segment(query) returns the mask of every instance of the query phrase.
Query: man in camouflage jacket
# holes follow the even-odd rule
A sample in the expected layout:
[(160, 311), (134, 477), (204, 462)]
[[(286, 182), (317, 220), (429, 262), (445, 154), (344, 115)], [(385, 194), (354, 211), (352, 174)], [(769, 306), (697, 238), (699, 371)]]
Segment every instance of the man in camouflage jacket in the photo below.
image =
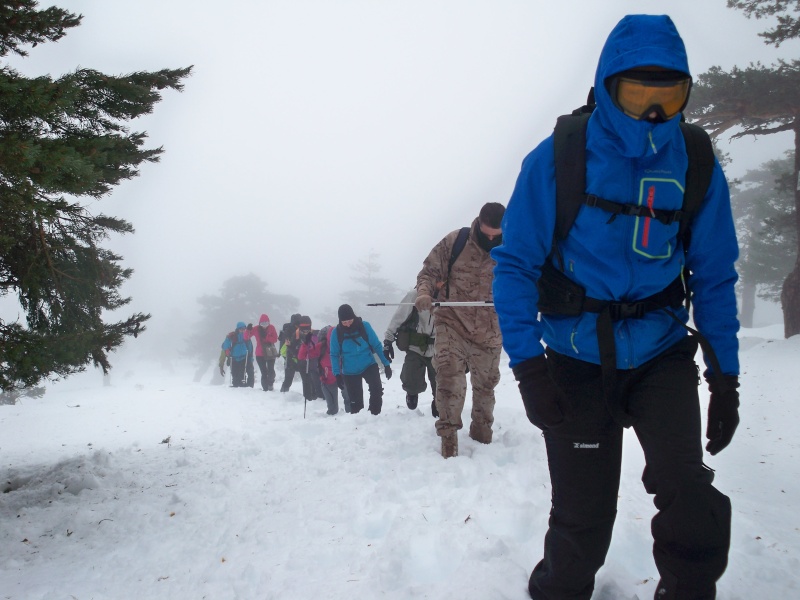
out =
[[(436, 406), (440, 414), (435, 427), (442, 441), (442, 456), (446, 458), (458, 455), (457, 431), (463, 427), (461, 416), (466, 396), (466, 373), (469, 372), (473, 392), (470, 437), (479, 442), (489, 444), (492, 438), (493, 411), (495, 404), (494, 389), (500, 380), (499, 365), (502, 341), (497, 315), (492, 305), (477, 307), (439, 307), (435, 309), (435, 329), (434, 362), (437, 380)], [(491, 301), (494, 262), (489, 251), (502, 242), (501, 222), (505, 209), (500, 203), (488, 203), (483, 206), (477, 219), (472, 223), (466, 243), (448, 273), (448, 267), (459, 230), (451, 232), (435, 246), (425, 260), (417, 279), (417, 294), (415, 305), (419, 311), (431, 310), (433, 301)]]

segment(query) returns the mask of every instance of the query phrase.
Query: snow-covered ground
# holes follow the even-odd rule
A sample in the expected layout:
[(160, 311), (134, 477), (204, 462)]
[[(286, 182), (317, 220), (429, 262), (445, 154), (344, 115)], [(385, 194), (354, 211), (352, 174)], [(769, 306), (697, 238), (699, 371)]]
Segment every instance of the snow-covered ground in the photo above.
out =
[[(461, 434), (459, 458), (442, 460), (426, 394), (418, 411), (408, 411), (397, 376), (387, 383), (383, 414), (326, 416), (323, 401), (309, 402), (305, 419), (299, 379), (289, 394), (191, 383), (191, 370), (161, 376), (151, 364), (118, 364), (107, 387), (95, 370), (49, 387), (44, 397), (0, 408), (0, 599), (348, 599), (526, 599), (528, 574), (540, 557), (549, 508), (550, 491), (543, 439), (525, 418), (513, 378), (506, 364), (497, 394), (495, 441), (486, 447)], [(783, 341), (781, 326), (742, 331), (742, 423), (731, 447), (706, 462), (717, 471), (716, 485), (733, 499), (734, 518), (730, 565), (719, 585), (720, 599), (800, 598), (800, 412), (796, 410), (800, 336)], [(651, 599), (658, 576), (650, 552), (649, 520), (655, 511), (639, 480), (644, 461), (634, 436), (628, 431), (617, 524), (606, 566), (599, 572), (595, 599)]]

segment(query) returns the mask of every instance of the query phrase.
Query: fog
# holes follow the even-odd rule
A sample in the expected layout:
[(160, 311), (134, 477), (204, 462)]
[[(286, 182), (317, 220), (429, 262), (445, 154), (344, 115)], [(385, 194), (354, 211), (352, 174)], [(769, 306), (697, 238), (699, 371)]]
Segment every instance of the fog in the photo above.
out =
[[(303, 315), (340, 305), (342, 291), (354, 288), (352, 267), (372, 250), (380, 254), (381, 274), (404, 291), (412, 287), (424, 256), (446, 233), (471, 222), (485, 201), (508, 202), (523, 157), (552, 130), (556, 117), (582, 104), (592, 81), (600, 49), (609, 31), (625, 13), (669, 11), (685, 41), (694, 75), (716, 64), (725, 68), (798, 55), (796, 40), (774, 50), (756, 35), (769, 26), (725, 7), (725, 0), (619, 1), (443, 0), (232, 0), (224, 4), (202, 0), (57, 0), (56, 5), (84, 15), (83, 23), (59, 42), (33, 47), (28, 58), (8, 60), (21, 73), (59, 75), (81, 66), (113, 74), (195, 65), (182, 93), (167, 91), (153, 114), (132, 122), (131, 130), (149, 132), (149, 147), (165, 147), (160, 163), (144, 166), (139, 177), (121, 185), (109, 196), (92, 204), (92, 210), (131, 221), (137, 233), (107, 242), (135, 272), (122, 291), (134, 300), (123, 312), (152, 312), (151, 330), (172, 325), (175, 314), (193, 322), (199, 295), (218, 293), (223, 280), (251, 272), (267, 282), (270, 292), (297, 296)], [(756, 141), (750, 138), (720, 145), (734, 160), (727, 173), (735, 177), (790, 148), (791, 135), (783, 134)], [(356, 310), (368, 319), (378, 309)]]

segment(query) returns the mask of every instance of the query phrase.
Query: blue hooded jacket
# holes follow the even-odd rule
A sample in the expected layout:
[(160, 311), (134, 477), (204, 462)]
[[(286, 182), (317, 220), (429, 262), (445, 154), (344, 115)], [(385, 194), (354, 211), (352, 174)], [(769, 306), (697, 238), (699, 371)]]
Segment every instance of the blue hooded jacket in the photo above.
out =
[[(243, 331), (246, 327), (245, 323), (241, 321), (237, 323), (236, 330), (228, 335), (222, 343), (221, 348), (234, 360), (238, 362), (247, 359), (252, 360), (253, 349), (251, 340), (246, 339)], [(231, 339), (232, 335), (236, 340), (235, 344)]]
[[(621, 215), (609, 222), (610, 214), (598, 207), (582, 206), (566, 240), (559, 244), (567, 276), (585, 288), (588, 296), (602, 300), (636, 302), (663, 290), (686, 269), (690, 270), (695, 324), (713, 346), (724, 374), (738, 375), (738, 323), (734, 287), (737, 277), (734, 266), (738, 251), (727, 184), (720, 165), (716, 162), (709, 190), (691, 224), (692, 237), (687, 253), (677, 241), (678, 224), (665, 225), (654, 218)], [(596, 107), (587, 124), (587, 193), (623, 204), (645, 204), (665, 210), (681, 209), (688, 160), (678, 116), (659, 124), (631, 118), (615, 107), (605, 85), (606, 78), (634, 67), (657, 66), (690, 74), (684, 45), (669, 16), (631, 15), (624, 17), (609, 35), (601, 54), (595, 78)], [(552, 134), (525, 158), (503, 221), (503, 244), (491, 253), (497, 263), (494, 273), (493, 294), (503, 336), (503, 344), (512, 366), (543, 353), (542, 341), (559, 353), (600, 365), (595, 313), (584, 313), (577, 317), (543, 316), (538, 320), (536, 282), (552, 247), (556, 213), (554, 146)], [(614, 322), (618, 369), (632, 369), (642, 365), (685, 337), (688, 332), (662, 311), (651, 311), (642, 318)], [(688, 312), (683, 307), (673, 312), (684, 322), (688, 322)]]

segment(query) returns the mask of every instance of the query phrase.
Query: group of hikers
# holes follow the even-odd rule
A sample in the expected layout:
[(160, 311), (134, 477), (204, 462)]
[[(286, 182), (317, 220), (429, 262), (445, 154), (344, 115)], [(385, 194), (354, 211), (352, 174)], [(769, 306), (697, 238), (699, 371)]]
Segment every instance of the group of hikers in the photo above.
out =
[(220, 373), (225, 377), (225, 364), (230, 365), (231, 387), (255, 387), (254, 359), (258, 365), (261, 375), (261, 386), (264, 391), (273, 391), (276, 377), (275, 362), (281, 356), (284, 361), (284, 379), (279, 391), (289, 392), (297, 374), (301, 377), (303, 397), (307, 400), (325, 399), (327, 403), (327, 414), (334, 415), (339, 412), (338, 393), (341, 389), (345, 413), (357, 413), (364, 408), (361, 379), (366, 380), (369, 388), (369, 409), (374, 415), (381, 412), (383, 391), (378, 364), (373, 360), (377, 353), (381, 360), (387, 380), (392, 374), (389, 359), (384, 356), (380, 341), (369, 323), (355, 316), (353, 309), (346, 304), (339, 308), (339, 325), (313, 329), (311, 319), (298, 313), (293, 315), (278, 333), (266, 314), (262, 314), (258, 324), (238, 322), (235, 330), (227, 334), (223, 342), (219, 362)]
[[(381, 413), (382, 393), (378, 362), (389, 380), (395, 345), (406, 352), (401, 376), (408, 408), (416, 408), (427, 375), (434, 396), (432, 407), (443, 458), (457, 457), (468, 373), (473, 393), (469, 437), (482, 444), (491, 444), (501, 348), (506, 350), (527, 417), (544, 437), (552, 488), (552, 504), (543, 557), (531, 573), (527, 587), (533, 600), (589, 599), (611, 541), (620, 479), (623, 429), (633, 428), (647, 461), (642, 480), (657, 509), (651, 525), (655, 563), (660, 575), (655, 595), (656, 600), (706, 600), (716, 598), (716, 583), (726, 568), (730, 542), (731, 500), (712, 486), (714, 472), (704, 464), (696, 355), (700, 345), (710, 394), (706, 428), (706, 450), (713, 456), (728, 446), (739, 423), (737, 312), (735, 291), (738, 249), (726, 179), (706, 133), (682, 119), (692, 86), (685, 45), (669, 16), (630, 15), (619, 21), (604, 45), (587, 105), (558, 119), (554, 131), (526, 157), (508, 206), (493, 202), (485, 204), (471, 226), (450, 232), (425, 257), (415, 288), (406, 295), (381, 343), (371, 326), (356, 316), (349, 304), (339, 307), (339, 324), (314, 332), (308, 319), (300, 317), (277, 335), (265, 315), (256, 327), (240, 323), (222, 347), (233, 359), (248, 350), (236, 349), (256, 338), (255, 357), (262, 371), (262, 387), (272, 389), (278, 347), (286, 360), (285, 392), (299, 369), (305, 393), (328, 399), (330, 414), (336, 412), (335, 393), (341, 388), (349, 413), (363, 409), (362, 379), (368, 383), (370, 413)], [(252, 364), (236, 366), (235, 384), (252, 380)], [(688, 327), (690, 300), (696, 329)]]
[[(502, 239), (500, 225), (506, 208), (500, 203), (486, 203), (471, 226), (454, 231), (440, 242), (425, 260), (415, 288), (401, 301), (381, 341), (371, 324), (358, 316), (348, 303), (338, 307), (338, 324), (314, 329), (310, 317), (295, 313), (278, 333), (266, 314), (262, 314), (257, 325), (241, 321), (224, 339), (219, 361), (220, 372), (225, 376), (225, 365), (230, 365), (231, 387), (255, 387), (254, 361), (260, 368), (262, 390), (273, 391), (275, 383), (275, 361), (281, 356), (284, 362), (284, 379), (279, 391), (288, 392), (299, 372), (305, 400), (325, 399), (329, 416), (339, 412), (338, 393), (341, 389), (345, 413), (358, 413), (365, 407), (363, 382), (369, 391), (366, 406), (373, 415), (381, 414), (383, 399), (381, 369), (387, 380), (391, 378), (396, 346), (406, 353), (400, 377), (408, 408), (417, 409), (419, 396), (430, 384), (432, 395), (431, 414), (438, 419), (436, 428), (443, 440), (443, 457), (457, 456), (457, 430), (462, 427), (461, 415), (466, 395), (466, 373), (472, 373), (473, 407), (470, 436), (483, 443), (491, 442), (495, 387), (499, 381), (499, 364), (502, 340), (496, 314), (489, 303), (481, 300), (492, 297), (492, 270), (495, 264), (489, 253)], [(438, 297), (440, 290), (449, 303), (476, 302), (480, 307), (442, 307), (434, 320), (432, 307), (424, 305), (424, 298)]]
[[(264, 391), (273, 391), (276, 377), (275, 362), (279, 356), (284, 360), (284, 379), (279, 391), (288, 392), (299, 373), (302, 384), (302, 393), (306, 400), (324, 399), (327, 403), (327, 414), (334, 415), (339, 412), (338, 394), (341, 389), (345, 413), (357, 413), (364, 408), (362, 379), (366, 382), (369, 394), (367, 407), (375, 416), (381, 412), (383, 392), (380, 375), (379, 362), (387, 379), (392, 377), (391, 363), (394, 356), (392, 344), (395, 334), (388, 331), (383, 345), (370, 323), (356, 316), (350, 305), (344, 304), (338, 308), (339, 325), (314, 329), (308, 316), (294, 313), (278, 334), (266, 314), (262, 314), (258, 324), (240, 322), (223, 340), (219, 363), (221, 375), (225, 376), (225, 364), (230, 365), (231, 387), (255, 387), (254, 362), (258, 364), (261, 375), (261, 386)], [(425, 335), (414, 331), (414, 349), (427, 356), (432, 388), (435, 384), (431, 361), (433, 336), (429, 337), (431, 347), (416, 336)], [(409, 365), (409, 383), (413, 389), (425, 390), (424, 372), (422, 382), (418, 381), (416, 372)], [(432, 320), (427, 315), (420, 324), (415, 322), (415, 328), (430, 333)], [(409, 408), (416, 408), (416, 393), (412, 405), (409, 399)], [(406, 325), (398, 323), (401, 337)], [(412, 302), (407, 312), (416, 312)]]

